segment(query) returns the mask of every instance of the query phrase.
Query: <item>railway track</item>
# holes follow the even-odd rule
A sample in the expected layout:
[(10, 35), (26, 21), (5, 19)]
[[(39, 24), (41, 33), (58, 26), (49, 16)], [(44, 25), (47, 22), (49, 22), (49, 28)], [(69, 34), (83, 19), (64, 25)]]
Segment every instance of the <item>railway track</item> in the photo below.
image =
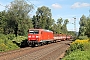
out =
[(0, 57), (6, 55), (19, 52), (22, 51), (29, 49), (27, 48), (22, 48), (20, 49), (19, 49), (7, 52), (2, 52), (0, 53)]
[[(22, 55), (20, 53), (28, 50), (32, 48), (30, 47), (26, 47), (28, 48), (22, 48), (20, 49), (7, 52), (0, 53), (0, 60), (9, 60), (14, 59), (12, 58)], [(19, 55), (18, 56), (18, 54), (19, 54)]]
[[(70, 41), (62, 41), (60, 42), (51, 44), (38, 47), (33, 48), (29, 47), (17, 50), (3, 53), (0, 53), (0, 60), (45, 60), (43, 59), (48, 60), (53, 60), (57, 59), (58, 56), (59, 58), (60, 54), (64, 53), (62, 52), (66, 52), (65, 51), (69, 46), (65, 44), (70, 43)], [(55, 54), (55, 55), (54, 56), (54, 54)]]
[(61, 46), (63, 46), (63, 44), (55, 46), (56, 44), (52, 47), (52, 46), (42, 49), (38, 51), (36, 51), (27, 55), (24, 56), (17, 59), (13, 59), (16, 60), (22, 60), (29, 59), (36, 60), (34, 59), (41, 60), (39, 59), (51, 53), (56, 50)]

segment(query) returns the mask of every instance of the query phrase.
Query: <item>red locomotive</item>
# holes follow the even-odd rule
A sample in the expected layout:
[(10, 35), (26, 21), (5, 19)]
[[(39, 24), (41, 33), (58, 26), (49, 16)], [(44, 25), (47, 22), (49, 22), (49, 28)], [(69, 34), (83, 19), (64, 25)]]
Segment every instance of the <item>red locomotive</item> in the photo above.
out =
[(29, 29), (28, 34), (28, 43), (30, 46), (35, 45), (33, 46), (40, 44), (51, 42), (54, 40), (53, 32), (48, 30), (42, 29)]
[(29, 29), (28, 34), (28, 41), (27, 41), (29, 46), (38, 46), (40, 44), (44, 44), (52, 42), (56, 42), (58, 40), (65, 41), (66, 40), (70, 40), (71, 38), (71, 36), (63, 34), (53, 34), (53, 32), (48, 30), (42, 29)]

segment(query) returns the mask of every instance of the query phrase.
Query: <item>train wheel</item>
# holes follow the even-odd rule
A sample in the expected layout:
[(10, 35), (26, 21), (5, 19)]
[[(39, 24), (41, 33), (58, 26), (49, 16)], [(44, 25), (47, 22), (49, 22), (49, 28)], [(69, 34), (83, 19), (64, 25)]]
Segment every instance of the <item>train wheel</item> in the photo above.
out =
[(39, 45), (42, 46), (45, 44), (41, 42), (40, 41)]
[(36, 47), (40, 46), (39, 45), (39, 43), (35, 44)]
[(57, 42), (55, 39), (55, 44)]

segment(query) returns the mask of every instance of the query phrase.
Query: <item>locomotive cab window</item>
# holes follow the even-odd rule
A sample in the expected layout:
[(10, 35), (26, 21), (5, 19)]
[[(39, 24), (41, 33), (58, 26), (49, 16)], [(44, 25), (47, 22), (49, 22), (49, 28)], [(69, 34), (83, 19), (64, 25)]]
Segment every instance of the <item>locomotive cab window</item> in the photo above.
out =
[(32, 34), (39, 34), (39, 30), (30, 30), (29, 33)]

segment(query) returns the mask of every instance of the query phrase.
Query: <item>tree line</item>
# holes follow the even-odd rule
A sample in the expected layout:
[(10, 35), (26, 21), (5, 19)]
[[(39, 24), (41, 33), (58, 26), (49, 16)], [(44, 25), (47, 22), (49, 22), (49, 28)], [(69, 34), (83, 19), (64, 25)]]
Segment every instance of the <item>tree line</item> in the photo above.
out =
[(51, 30), (56, 34), (56, 33), (58, 34), (62, 33), (65, 34), (69, 34), (67, 33), (71, 34), (75, 34), (71, 31), (68, 31), (67, 28), (67, 24), (69, 23), (68, 19), (65, 19), (65, 20), (62, 18), (61, 17), (56, 20), (58, 21), (55, 21), (52, 17), (51, 9), (45, 6), (39, 7), (38, 7), (35, 16), (34, 14), (32, 18), (29, 14), (32, 10), (33, 12), (34, 6), (32, 4), (28, 4), (25, 0), (15, 0), (11, 2), (9, 8), (8, 6), (7, 10), (1, 11), (0, 14), (0, 33), (5, 34), (15, 34), (15, 36), (19, 35), (26, 36), (27, 34), (28, 29), (33, 28), (41, 28)]
[(80, 37), (86, 37), (84, 36), (90, 37), (90, 14), (87, 18), (85, 15), (81, 15), (83, 16), (80, 18), (79, 26), (80, 25), (78, 37), (82, 36)]

